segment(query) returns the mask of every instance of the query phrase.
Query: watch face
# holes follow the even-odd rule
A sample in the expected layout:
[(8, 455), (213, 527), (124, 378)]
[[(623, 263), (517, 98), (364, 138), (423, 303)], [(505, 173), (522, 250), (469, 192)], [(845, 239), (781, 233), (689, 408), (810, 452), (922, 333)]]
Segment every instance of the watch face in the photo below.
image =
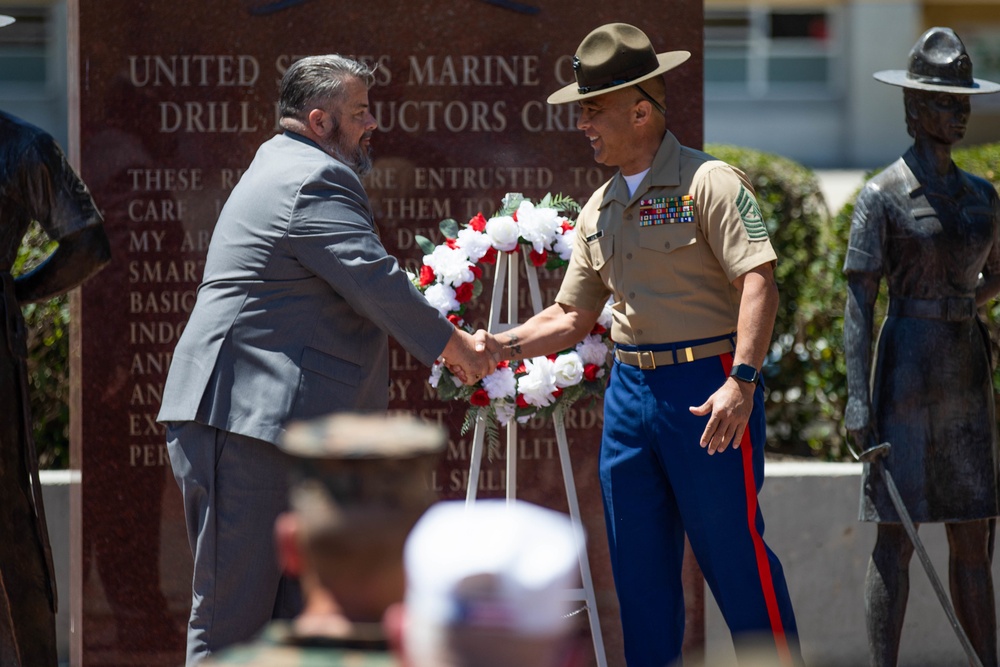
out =
[(756, 382), (758, 374), (757, 370), (751, 366), (746, 364), (738, 364), (732, 368), (731, 375), (737, 379), (744, 382), (751, 383)]

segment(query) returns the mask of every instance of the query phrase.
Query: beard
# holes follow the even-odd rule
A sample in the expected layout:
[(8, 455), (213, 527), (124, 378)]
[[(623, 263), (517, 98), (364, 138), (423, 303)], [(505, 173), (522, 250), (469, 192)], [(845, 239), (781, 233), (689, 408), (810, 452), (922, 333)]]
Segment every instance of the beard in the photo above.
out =
[[(372, 150), (359, 143), (352, 145), (347, 144), (339, 132), (339, 128), (334, 128), (332, 136), (323, 144), (328, 153), (349, 167), (361, 178), (367, 175), (373, 168)], [(366, 132), (361, 140), (370, 139), (371, 133)]]

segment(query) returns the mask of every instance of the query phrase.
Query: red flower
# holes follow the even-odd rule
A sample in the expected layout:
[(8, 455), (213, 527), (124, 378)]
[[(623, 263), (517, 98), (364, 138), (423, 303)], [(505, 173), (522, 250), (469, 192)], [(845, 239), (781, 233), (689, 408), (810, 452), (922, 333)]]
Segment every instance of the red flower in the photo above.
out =
[(527, 369), (526, 370), (526, 366), (522, 361), (517, 368), (515, 370), (515, 375), (520, 375), (526, 373)]
[(422, 265), (420, 271), (419, 280), (420, 286), (425, 287), (435, 282), (436, 278), (432, 268), (426, 265)]
[(458, 315), (453, 313), (447, 316), (447, 318), (453, 325), (457, 327), (461, 327), (463, 322), (462, 318)]
[(497, 260), (497, 250), (491, 246), (479, 261), (486, 264), (495, 264)]
[(557, 360), (558, 354), (552, 353), (554, 354), (547, 355), (547, 359), (553, 362)]
[(474, 275), (474, 279), (477, 280), (481, 279), (483, 275), (483, 270), (474, 264), (470, 269)]
[(516, 403), (517, 407), (522, 408), (526, 408), (530, 407), (526, 400), (522, 394), (516, 394)]
[(602, 335), (606, 333), (607, 329), (598, 323), (596, 323), (590, 333), (592, 335)]
[(539, 252), (532, 250), (529, 256), (533, 266), (538, 267), (544, 266), (546, 264), (548, 257), (547, 251), (543, 250)]
[(486, 226), (487, 221), (483, 214), (480, 212), (469, 221), (469, 226), (475, 231), (479, 232), (483, 232)]
[(450, 249), (454, 249), (458, 248), (457, 239), (447, 238), (445, 242), (446, 247)]
[(517, 211), (514, 211), (511, 216), (514, 221), (517, 222), (518, 220), (517, 215)]
[(598, 374), (601, 372), (601, 367), (595, 364), (586, 364), (584, 368), (584, 378), (588, 381), (593, 381), (599, 378)]
[(570, 231), (574, 228), (574, 224), (568, 220), (564, 220), (561, 225), (561, 227), (564, 233)]
[(508, 368), (510, 364), (510, 360), (504, 360), (499, 362), (496, 366), (497, 369)]
[(553, 397), (557, 399), (563, 394), (564, 389), (562, 388), (557, 388), (552, 394)]
[(473, 297), (473, 282), (467, 282), (457, 287), (455, 291), (455, 298), (460, 303), (466, 303)]
[(490, 398), (485, 389), (478, 389), (470, 396), (469, 401), (472, 405), (483, 407), (488, 406), (490, 402)]

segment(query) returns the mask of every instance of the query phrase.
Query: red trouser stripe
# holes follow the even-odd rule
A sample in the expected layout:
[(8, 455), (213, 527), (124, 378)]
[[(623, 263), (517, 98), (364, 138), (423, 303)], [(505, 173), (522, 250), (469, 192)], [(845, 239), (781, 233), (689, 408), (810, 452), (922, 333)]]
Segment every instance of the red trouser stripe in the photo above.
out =
[[(793, 665), (791, 654), (783, 627), (765, 545), (762, 537), (756, 527), (757, 503), (757, 492), (754, 476), (750, 430), (748, 426), (744, 431), (740, 444), (741, 454), (743, 460), (748, 526), (755, 550), (755, 556), (763, 593), (778, 653), (783, 665)], [(724, 371), (727, 377), (731, 371), (733, 363), (732, 354), (722, 354), (721, 358)]]

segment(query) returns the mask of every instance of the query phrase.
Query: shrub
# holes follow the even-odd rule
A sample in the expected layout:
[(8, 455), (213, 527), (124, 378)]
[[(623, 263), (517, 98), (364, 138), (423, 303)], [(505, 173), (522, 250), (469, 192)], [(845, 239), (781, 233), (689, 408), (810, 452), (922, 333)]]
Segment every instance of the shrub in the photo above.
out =
[[(990, 181), (994, 187), (1000, 189), (1000, 143), (992, 143), (953, 151), (953, 160), (958, 167), (969, 172), (980, 176)], [(993, 380), (994, 388), (1000, 395), (1000, 373), (997, 368), (997, 362), (1000, 357), (1000, 299), (996, 299), (980, 308), (979, 312), (989, 331), (991, 340), (993, 356)]]
[(814, 173), (806, 167), (783, 157), (750, 149), (709, 144), (705, 151), (743, 170), (754, 184), (762, 214), (778, 258), (776, 276), (781, 298), (771, 350), (763, 368), (767, 389), (768, 449), (774, 452), (832, 460), (842, 459), (847, 455), (842, 417), (846, 396), (845, 362), (843, 358), (842, 323), (847, 284), (841, 272), (851, 214), (843, 212), (831, 219)]
[[(27, 329), (29, 391), (35, 441), (40, 468), (65, 468), (69, 466), (69, 411), (68, 407), (69, 389), (69, 316), (68, 297), (64, 295), (48, 301), (25, 305), (22, 309)], [(32, 225), (22, 242), (13, 269), (14, 275), (25, 272), (42, 261), (56, 246), (38, 226)]]

